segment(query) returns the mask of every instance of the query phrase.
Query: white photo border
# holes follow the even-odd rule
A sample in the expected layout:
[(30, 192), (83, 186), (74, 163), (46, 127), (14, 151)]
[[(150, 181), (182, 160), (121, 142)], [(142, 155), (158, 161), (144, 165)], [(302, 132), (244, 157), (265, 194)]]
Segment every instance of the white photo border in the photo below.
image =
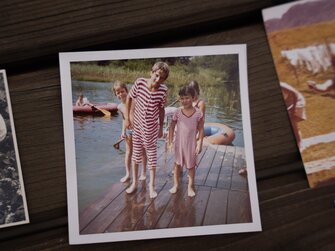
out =
[(12, 135), (13, 144), (15, 153), (16, 162), (16, 166), (19, 178), (21, 195), (24, 208), (25, 220), (15, 222), (6, 224), (0, 224), (0, 228), (2, 228), (14, 226), (24, 224), (26, 224), (30, 222), (28, 211), (28, 207), (26, 197), (22, 172), (20, 159), (15, 129), (14, 121), (9, 90), (6, 72), (4, 69), (0, 69), (0, 73), (3, 77), (4, 86), (6, 94), (6, 98), (8, 110), (8, 112), (10, 120), (10, 124)]
[[(66, 166), (68, 209), (69, 238), (70, 244), (96, 243), (122, 241), (161, 238), (191, 236), (231, 233), (262, 231), (261, 224), (256, 183), (252, 142), (250, 118), (248, 88), (247, 65), (246, 44), (238, 44), (236, 45), (219, 45), (187, 47), (176, 47), (157, 49), (120, 50), (108, 51), (76, 52), (69, 52), (59, 53), (62, 96), (65, 150)], [(248, 172), (247, 179), (248, 179), (251, 208), (252, 222), (246, 223), (218, 225), (191, 227), (138, 231), (81, 235), (79, 231), (79, 215), (77, 185), (74, 129), (73, 116), (72, 109), (67, 109), (72, 106), (71, 70), (70, 65), (74, 62), (114, 60), (131, 59), (160, 58), (191, 56), (226, 55), (229, 54), (238, 54), (238, 59), (240, 86), (241, 102), (243, 130), (245, 149), (246, 161)]]

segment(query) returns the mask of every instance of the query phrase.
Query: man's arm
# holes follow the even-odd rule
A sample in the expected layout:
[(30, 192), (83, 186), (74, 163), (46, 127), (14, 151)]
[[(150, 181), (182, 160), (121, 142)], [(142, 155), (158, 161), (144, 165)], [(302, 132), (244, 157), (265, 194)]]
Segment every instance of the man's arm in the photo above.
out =
[(161, 109), (160, 107), (159, 114), (159, 131), (158, 136), (160, 139), (163, 135), (163, 127), (165, 114), (165, 110), (163, 106)]

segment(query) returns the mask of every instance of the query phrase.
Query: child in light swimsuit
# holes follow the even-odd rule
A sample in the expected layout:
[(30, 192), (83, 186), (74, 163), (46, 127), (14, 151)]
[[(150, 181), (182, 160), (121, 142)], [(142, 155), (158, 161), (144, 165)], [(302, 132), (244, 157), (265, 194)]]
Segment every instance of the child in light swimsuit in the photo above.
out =
[[(119, 82), (121, 81), (116, 81), (113, 85), (113, 92), (121, 102), (117, 107), (121, 114), (123, 119), (122, 126), (122, 132), (121, 137), (125, 139), (126, 144), (125, 165), (126, 171), (126, 175), (119, 180), (124, 183), (130, 179), (131, 160), (132, 156), (132, 137), (133, 131), (125, 127), (125, 111), (126, 107), (125, 106), (128, 93), (128, 89), (126, 85), (126, 84)], [(139, 180), (145, 180), (146, 178), (146, 162), (147, 162), (144, 154), (143, 153), (142, 164), (142, 171)]]

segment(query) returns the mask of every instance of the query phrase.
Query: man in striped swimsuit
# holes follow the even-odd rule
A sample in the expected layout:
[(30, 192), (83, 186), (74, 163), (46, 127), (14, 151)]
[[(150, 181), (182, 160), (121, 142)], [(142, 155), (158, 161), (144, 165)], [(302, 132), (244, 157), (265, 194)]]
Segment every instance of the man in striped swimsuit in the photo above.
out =
[[(145, 149), (148, 162), (148, 168), (150, 172), (149, 192), (150, 198), (155, 198), (157, 194), (154, 187), (154, 183), (156, 171), (157, 157), (157, 141), (159, 137), (162, 137), (163, 133), (164, 110), (167, 94), (167, 87), (162, 83), (167, 79), (169, 72), (168, 64), (162, 62), (158, 62), (152, 67), (150, 79), (140, 78), (136, 80), (134, 85), (130, 91), (126, 103), (126, 117), (125, 126), (129, 129), (133, 129), (133, 154), (132, 159), (133, 163), (132, 168), (132, 174), (133, 178), (131, 186), (125, 191), (130, 194), (134, 192), (137, 188), (138, 165), (142, 160), (143, 149)], [(129, 117), (131, 105), (134, 98), (135, 100), (134, 117), (134, 121), (130, 121)]]

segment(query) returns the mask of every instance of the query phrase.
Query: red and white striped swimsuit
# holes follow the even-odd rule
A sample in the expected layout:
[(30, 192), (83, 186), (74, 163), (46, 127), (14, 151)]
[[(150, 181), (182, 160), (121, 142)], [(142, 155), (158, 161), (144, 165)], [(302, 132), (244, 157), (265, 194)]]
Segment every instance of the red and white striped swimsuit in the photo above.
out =
[(129, 93), (130, 98), (136, 99), (134, 111), (133, 134), (133, 151), (132, 160), (141, 164), (143, 147), (146, 151), (148, 162), (148, 169), (156, 168), (157, 160), (157, 143), (159, 127), (159, 110), (164, 107), (167, 95), (167, 88), (165, 85), (161, 85), (156, 91), (150, 91), (147, 85), (146, 79), (138, 78)]

